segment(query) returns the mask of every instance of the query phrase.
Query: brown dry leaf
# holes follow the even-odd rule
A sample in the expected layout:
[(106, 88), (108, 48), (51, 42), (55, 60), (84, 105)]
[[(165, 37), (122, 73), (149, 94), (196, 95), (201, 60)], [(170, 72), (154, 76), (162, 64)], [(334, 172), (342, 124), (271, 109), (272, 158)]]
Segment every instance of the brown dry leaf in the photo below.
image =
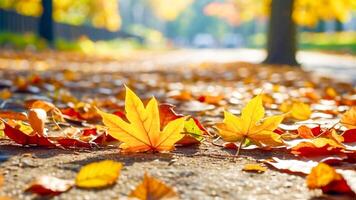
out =
[(263, 173), (268, 170), (267, 169), (267, 168), (260, 164), (245, 164), (242, 170), (245, 171), (250, 172)]
[(352, 107), (351, 109), (344, 113), (342, 117), (340, 122), (346, 127), (349, 129), (355, 129), (356, 127), (356, 106)]
[(116, 181), (118, 177), (123, 166), (122, 163), (113, 161), (111, 160), (105, 160), (103, 161), (91, 163), (82, 167), (76, 177), (75, 183), (77, 187), (84, 188), (101, 188), (109, 186), (115, 184)]
[(135, 198), (141, 200), (178, 200), (179, 198), (177, 193), (170, 187), (165, 184), (159, 180), (146, 174), (145, 173), (143, 181), (130, 193), (129, 197), (131, 198)]
[(46, 118), (47, 120), (47, 115), (45, 110), (36, 108), (37, 109), (30, 109), (28, 113), (28, 116), (29, 122), (32, 128), (37, 134), (42, 135), (40, 136), (46, 135), (45, 124)]
[(28, 188), (26, 190), (27, 192), (31, 192), (42, 196), (53, 196), (58, 195), (71, 189), (74, 184), (74, 180), (65, 180), (50, 176), (41, 176), (29, 184)]

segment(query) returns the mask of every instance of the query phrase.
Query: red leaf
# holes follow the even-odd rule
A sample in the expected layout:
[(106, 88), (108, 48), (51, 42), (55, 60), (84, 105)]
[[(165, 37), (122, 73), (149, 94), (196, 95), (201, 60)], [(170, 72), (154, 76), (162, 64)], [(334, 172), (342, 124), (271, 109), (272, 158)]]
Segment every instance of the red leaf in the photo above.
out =
[(43, 196), (53, 196), (58, 195), (69, 190), (74, 185), (74, 181), (70, 180), (65, 180), (54, 177), (48, 176), (41, 176), (31, 183), (30, 184), (26, 191), (34, 193)]
[(291, 149), (291, 152), (296, 155), (309, 157), (316, 156), (327, 155), (340, 154), (343, 149), (343, 147), (334, 141), (335, 140), (324, 138), (317, 138), (309, 141), (305, 141), (301, 142), (295, 146)]
[(356, 142), (356, 129), (348, 129), (350, 130), (346, 130), (342, 135), (344, 138), (344, 142), (347, 143), (351, 143)]
[(90, 143), (76, 139), (70, 138), (65, 138), (61, 139), (57, 140), (57, 141), (61, 146), (69, 148), (70, 147), (74, 147), (87, 148), (91, 148), (91, 147)]
[[(159, 106), (160, 120), (161, 128), (162, 130), (165, 126), (167, 124), (171, 121), (184, 116), (183, 114), (178, 114), (173, 110), (174, 106), (170, 104), (160, 104)], [(202, 124), (194, 117), (191, 117), (202, 132), (207, 133), (208, 132)]]
[(278, 134), (281, 135), (285, 133), (282, 129), (278, 128), (273, 131), (273, 132)]
[(179, 114), (178, 114), (173, 110), (174, 106), (170, 104), (160, 104), (159, 106), (160, 124), (162, 130), (170, 121), (171, 121), (184, 116), (185, 115)]
[(61, 111), (63, 115), (65, 115), (70, 118), (72, 119), (76, 119), (83, 120), (83, 117), (82, 119), (81, 114), (74, 109), (72, 108), (64, 108), (59, 110)]
[(54, 145), (48, 138), (41, 136), (37, 134), (31, 136), (24, 133), (20, 130), (12, 127), (5, 122), (4, 123), (5, 127), (4, 131), (5, 135), (11, 139), (15, 142), (22, 145), (34, 145), (46, 147), (55, 147), (55, 143)]

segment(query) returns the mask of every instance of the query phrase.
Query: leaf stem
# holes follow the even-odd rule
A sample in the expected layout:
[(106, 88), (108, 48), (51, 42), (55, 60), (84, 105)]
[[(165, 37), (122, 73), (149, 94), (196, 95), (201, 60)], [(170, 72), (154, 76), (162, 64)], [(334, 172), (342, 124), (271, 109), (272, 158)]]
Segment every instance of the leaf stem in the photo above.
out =
[(241, 149), (244, 143), (245, 143), (246, 137), (247, 136), (244, 136), (241, 141), (239, 145), (238, 149), (235, 155), (235, 157), (238, 157), (240, 154)]

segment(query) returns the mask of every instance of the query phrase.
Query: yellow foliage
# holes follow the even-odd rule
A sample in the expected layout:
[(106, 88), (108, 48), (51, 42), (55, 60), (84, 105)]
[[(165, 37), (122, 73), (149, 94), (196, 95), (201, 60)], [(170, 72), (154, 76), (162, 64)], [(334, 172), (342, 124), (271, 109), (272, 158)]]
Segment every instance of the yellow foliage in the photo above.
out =
[(156, 16), (164, 20), (168, 21), (172, 21), (176, 19), (182, 11), (183, 11), (195, 0), (149, 0), (151, 6)]
[(262, 99), (261, 95), (258, 95), (249, 102), (242, 111), (241, 117), (234, 116), (234, 115), (226, 111), (224, 113), (224, 119), (223, 123), (216, 124), (219, 131), (219, 135), (227, 142), (235, 142), (244, 140), (244, 138), (247, 138), (257, 145), (261, 146), (265, 145), (270, 146), (278, 146), (282, 144), (281, 139), (279, 135), (273, 132), (278, 126), (282, 121), (284, 117), (283, 115), (272, 116), (265, 119), (261, 122), (261, 121), (265, 114), (265, 111), (262, 104)]
[(171, 121), (164, 127), (162, 131), (160, 129), (160, 119), (158, 107), (158, 103), (154, 97), (148, 102), (146, 107), (135, 93), (126, 87), (125, 109), (127, 118), (129, 123), (115, 115), (103, 112), (98, 110), (98, 113), (103, 117), (103, 122), (109, 129), (109, 134), (123, 143), (120, 147), (127, 152), (166, 151), (174, 150), (174, 144), (184, 137), (184, 134), (181, 134), (184, 128), (184, 125), (186, 118), (182, 117), (175, 120)]
[(346, 127), (350, 129), (352, 129), (356, 128), (356, 106), (352, 107), (351, 109), (344, 113), (342, 117), (340, 122)]
[(75, 180), (76, 186), (83, 188), (99, 188), (109, 186), (115, 183), (119, 175), (122, 168), (122, 164), (121, 163), (109, 160), (104, 161), (91, 163), (82, 167), (77, 175)]

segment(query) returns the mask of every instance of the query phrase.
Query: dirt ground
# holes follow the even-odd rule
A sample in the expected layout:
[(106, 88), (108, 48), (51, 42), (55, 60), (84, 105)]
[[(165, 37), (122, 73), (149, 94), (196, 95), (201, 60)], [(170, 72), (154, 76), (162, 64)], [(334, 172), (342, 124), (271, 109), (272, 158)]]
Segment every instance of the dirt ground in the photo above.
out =
[(9, 160), (0, 164), (5, 176), (6, 182), (0, 194), (12, 196), (16, 199), (38, 199), (35, 195), (24, 193), (24, 189), (31, 180), (39, 175), (51, 175), (63, 178), (73, 179), (81, 166), (96, 161), (107, 159), (115, 160), (125, 164), (116, 186), (102, 190), (87, 190), (73, 189), (52, 199), (83, 199), (87, 200), (96, 199), (110, 200), (126, 196), (142, 179), (144, 171), (175, 187), (180, 195), (181, 199), (195, 199), (199, 200), (214, 199), (309, 199), (317, 198), (321, 193), (317, 191), (311, 192), (306, 188), (304, 177), (279, 172), (271, 169), (262, 174), (243, 172), (242, 169), (245, 163), (256, 163), (255, 159), (259, 159), (273, 156), (284, 158), (283, 154), (279, 152), (250, 151), (246, 150), (242, 151), (242, 157), (234, 160), (229, 156), (234, 152), (229, 152), (208, 144), (203, 144), (198, 148), (180, 148), (169, 154), (120, 154), (117, 148), (107, 149), (97, 149), (89, 151), (71, 150), (53, 150), (37, 148), (29, 148), (10, 145), (6, 142), (2, 142), (0, 148), (3, 154), (10, 156)]
[[(67, 150), (59, 149), (50, 149), (35, 147), (21, 147), (8, 140), (0, 140), (0, 150), (1, 170), (4, 175), (5, 181), (3, 186), (0, 190), (0, 196), (9, 196), (15, 199), (42, 199), (24, 191), (29, 182), (40, 175), (50, 175), (62, 178), (73, 179), (81, 166), (96, 161), (108, 159), (122, 162), (124, 166), (117, 184), (112, 187), (101, 190), (85, 190), (74, 188), (69, 191), (53, 198), (54, 199), (88, 200), (95, 199), (100, 200), (124, 198), (140, 181), (146, 172), (174, 187), (182, 199), (210, 200), (235, 199), (348, 199), (345, 197), (323, 196), (320, 190), (312, 191), (308, 190), (305, 183), (305, 177), (281, 172), (270, 168), (264, 173), (260, 174), (241, 171), (245, 163), (257, 163), (260, 160), (273, 157), (284, 158), (293, 157), (282, 150), (265, 151), (261, 150), (242, 150), (239, 158), (233, 160), (232, 156), (235, 152), (211, 144), (211, 138), (207, 138), (200, 146), (184, 147), (178, 147), (175, 151), (165, 154), (126, 154), (120, 153), (117, 147), (101, 148), (96, 148), (88, 150), (74, 149)], [(153, 80), (147, 83), (151, 87), (155, 88), (160, 80), (156, 76), (161, 76), (160, 72), (152, 71), (148, 73), (137, 74), (133, 73), (122, 73), (121, 70), (127, 68), (130, 72), (133, 68), (142, 69), (138, 62), (128, 63), (118, 63), (111, 61), (92, 63), (88, 61), (84, 66), (91, 66), (94, 71), (104, 69), (111, 71), (110, 75), (116, 77), (114, 80), (92, 90), (92, 85), (87, 87), (73, 83), (67, 85), (76, 96), (95, 95), (107, 95), (105, 88), (117, 88), (122, 87), (122, 82), (118, 83), (119, 78), (126, 79), (132, 78), (136, 80), (144, 79)], [(224, 72), (219, 72), (215, 79), (208, 76), (202, 70), (196, 72), (204, 83), (218, 88), (221, 84), (225, 86), (232, 84), (234, 73)], [(164, 79), (176, 84), (181, 80), (191, 85), (199, 82), (187, 73), (182, 72), (178, 77), (175, 73), (164, 74)], [(41, 68), (38, 64), (32, 68), (23, 63), (24, 68), (19, 67), (18, 74), (29, 74), (33, 69), (53, 77), (57, 69)], [(103, 81), (109, 73), (99, 74), (83, 68), (86, 77), (81, 82), (96, 80), (99, 76)], [(216, 121), (222, 119), (221, 110), (217, 110), (206, 117), (198, 116), (205, 126), (211, 120)], [(145, 92), (145, 86), (138, 90), (139, 96), (149, 96), (153, 93), (161, 100), (165, 100), (165, 94), (159, 89), (155, 92)], [(194, 113), (195, 106), (177, 103), (178, 110), (185, 114)], [(164, 62), (155, 57), (155, 61), (150, 62), (140, 61), (142, 65), (151, 66), (156, 65), (166, 70)], [(79, 66), (68, 61), (62, 61), (67, 62), (65, 67), (81, 71)], [(17, 99), (26, 99), (28, 94), (18, 94)], [(231, 81), (228, 83), (221, 83), (222, 76)], [(185, 61), (185, 66), (189, 65), (189, 57), (184, 57)], [(239, 109), (243, 105), (240, 101), (234, 108)], [(109, 66), (119, 66), (115, 72)], [(8, 72), (4, 70), (1, 73), (4, 78)], [(298, 78), (294, 81), (303, 80), (307, 75)], [(7, 66), (16, 65), (7, 60)], [(183, 61), (179, 59), (179, 67), (183, 66)], [(63, 67), (63, 63), (56, 61), (57, 65)], [(14, 74), (13, 67), (8, 73)], [(167, 65), (171, 66), (175, 63), (171, 61)], [(239, 87), (238, 83), (233, 87)], [(169, 87), (181, 87), (175, 85)]]

